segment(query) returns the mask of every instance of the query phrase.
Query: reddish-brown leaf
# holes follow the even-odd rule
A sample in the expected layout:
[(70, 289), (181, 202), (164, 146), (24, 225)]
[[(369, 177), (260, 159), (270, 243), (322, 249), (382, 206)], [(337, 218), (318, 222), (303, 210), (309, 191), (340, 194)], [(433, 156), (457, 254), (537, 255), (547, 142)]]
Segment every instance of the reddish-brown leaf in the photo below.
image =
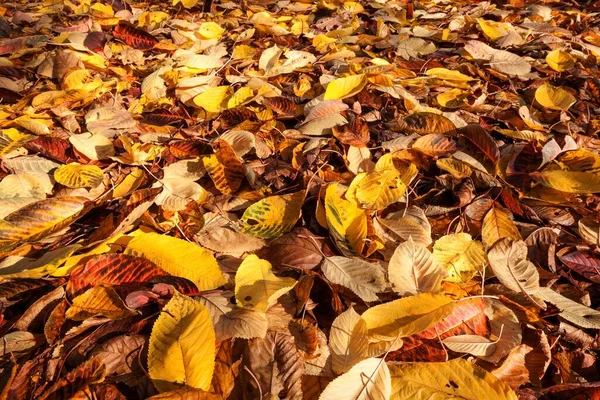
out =
[(464, 127), (463, 127), (458, 130), (459, 134), (469, 140), (474, 145), (493, 162), (497, 163), (500, 157), (500, 152), (498, 146), (493, 138), (488, 134), (486, 130), (479, 125), (475, 124), (470, 124)]
[(19, 37), (12, 39), (0, 39), (0, 55), (11, 54), (26, 48), (31, 47), (36, 47), (48, 41), (49, 37), (45, 35), (36, 35), (34, 36), (29, 36)]
[(79, 391), (86, 388), (91, 384), (103, 381), (106, 374), (106, 369), (104, 364), (97, 356), (80, 365), (58, 381), (48, 390), (41, 396), (40, 400), (60, 400), (69, 398)]
[(197, 140), (189, 139), (191, 140), (183, 140), (175, 141), (169, 145), (169, 149), (171, 153), (174, 156), (179, 159), (195, 158), (203, 155), (211, 153), (212, 149), (207, 143)]
[(297, 105), (291, 100), (284, 97), (268, 97), (264, 99), (264, 104), (271, 109), (277, 113), (283, 116), (295, 116), (296, 112)]
[(252, 111), (245, 107), (237, 107), (237, 108), (225, 110), (220, 116), (219, 122), (222, 129), (231, 129), (244, 122), (247, 121), (256, 119), (256, 114)]
[(572, 270), (587, 279), (595, 283), (600, 283), (600, 258), (598, 255), (588, 251), (581, 251), (577, 250), (566, 254), (559, 254), (559, 259)]
[(97, 53), (101, 53), (104, 51), (104, 47), (107, 41), (107, 38), (105, 33), (101, 31), (97, 32), (92, 32), (88, 33), (83, 43), (88, 49), (92, 51)]
[[(271, 241), (269, 245), (258, 252), (259, 257), (266, 259), (274, 265), (284, 267), (291, 266), (296, 268), (311, 269), (319, 265), (322, 260), (322, 256), (320, 252), (322, 248), (322, 244), (314, 236), (311, 232), (304, 228), (298, 228), (291, 232)], [(320, 247), (316, 247), (318, 242)]]
[(22, 95), (18, 93), (5, 88), (0, 88), (0, 104), (12, 104), (17, 102), (23, 97)]
[(164, 109), (161, 109), (150, 112), (144, 113), (142, 115), (147, 122), (153, 125), (161, 126), (168, 125), (176, 125), (180, 124), (184, 122), (184, 117), (178, 113), (170, 110)]
[(369, 129), (367, 123), (361, 118), (356, 118), (347, 125), (340, 127), (333, 127), (333, 135), (342, 143), (357, 147), (367, 147), (370, 137)]
[(113, 35), (115, 38), (136, 49), (143, 50), (151, 50), (159, 41), (154, 36), (142, 30), (136, 28), (132, 25), (124, 21), (120, 21), (113, 31)]
[(74, 155), (70, 144), (67, 140), (56, 137), (48, 136), (41, 136), (23, 145), (28, 150), (38, 153), (43, 156), (57, 161), (63, 163), (69, 163), (74, 161)]
[(66, 320), (66, 311), (69, 305), (66, 299), (62, 299), (54, 308), (46, 321), (44, 328), (44, 333), (47, 340), (49, 344), (53, 344), (60, 334), (63, 325)]
[(107, 285), (122, 285), (148, 282), (155, 277), (169, 275), (149, 260), (139, 257), (121, 254), (108, 254), (93, 258), (84, 265), (76, 268), (72, 273), (67, 288), (68, 293), (72, 295), (79, 293), (92, 286)]

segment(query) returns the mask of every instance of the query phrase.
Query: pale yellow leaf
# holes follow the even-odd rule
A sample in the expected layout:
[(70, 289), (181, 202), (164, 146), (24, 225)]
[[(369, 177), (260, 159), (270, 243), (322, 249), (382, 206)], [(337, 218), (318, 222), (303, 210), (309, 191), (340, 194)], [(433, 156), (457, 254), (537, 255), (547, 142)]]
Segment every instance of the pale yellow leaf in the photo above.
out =
[(376, 358), (370, 358), (360, 362), (354, 366), (347, 372), (333, 380), (320, 395), (319, 400), (388, 400), (391, 392), (391, 382), (389, 370), (384, 360)]

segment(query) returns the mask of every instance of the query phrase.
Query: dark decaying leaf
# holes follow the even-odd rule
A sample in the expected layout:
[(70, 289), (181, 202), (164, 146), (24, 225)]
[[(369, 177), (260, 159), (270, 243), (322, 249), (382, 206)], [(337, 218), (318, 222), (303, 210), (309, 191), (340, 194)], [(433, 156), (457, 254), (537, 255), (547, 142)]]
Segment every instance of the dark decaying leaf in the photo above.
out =
[(5, 88), (0, 88), (0, 104), (11, 104), (15, 103), (21, 99), (22, 95), (18, 93)]
[(134, 26), (124, 21), (120, 21), (113, 31), (113, 35), (115, 38), (136, 49), (145, 50), (150, 50), (158, 43), (158, 39), (143, 30), (135, 28)]
[(479, 125), (471, 124), (459, 129), (458, 133), (470, 141), (474, 145), (487, 157), (493, 162), (497, 163), (500, 157), (500, 152), (498, 146), (493, 138), (486, 131), (486, 130)]
[(576, 250), (565, 254), (559, 254), (560, 260), (575, 272), (594, 283), (600, 283), (600, 255), (587, 251), (580, 251)]

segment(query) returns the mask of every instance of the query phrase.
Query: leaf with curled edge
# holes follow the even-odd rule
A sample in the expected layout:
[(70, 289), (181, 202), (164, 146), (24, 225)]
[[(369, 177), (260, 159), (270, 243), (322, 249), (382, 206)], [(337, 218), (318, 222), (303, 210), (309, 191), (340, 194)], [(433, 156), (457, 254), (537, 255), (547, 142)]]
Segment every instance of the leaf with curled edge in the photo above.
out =
[[(242, 383), (242, 390), (254, 399), (261, 393), (268, 396), (269, 394), (277, 396), (284, 390), (287, 394), (285, 398), (290, 399), (302, 398), (302, 377), (304, 373), (304, 363), (301, 354), (295, 345), (293, 336), (271, 331), (262, 339), (251, 339), (243, 351), (242, 362), (243, 370), (240, 374), (240, 379)], [(246, 371), (251, 370), (251, 374)]]
[(159, 41), (154, 36), (142, 30), (136, 28), (132, 25), (124, 21), (120, 21), (113, 31), (113, 35), (116, 39), (120, 40), (133, 48), (141, 50), (151, 50)]
[(393, 286), (393, 290), (403, 296), (426, 292), (435, 292), (439, 290), (441, 282), (447, 275), (447, 271), (438, 263), (431, 252), (424, 245), (414, 242), (410, 236), (407, 241), (400, 244), (395, 250), (388, 264), (388, 273), (389, 279)]
[(263, 248), (257, 252), (258, 256), (269, 261), (272, 265), (289, 266), (304, 269), (312, 269), (319, 265), (323, 258), (321, 251), (323, 251), (323, 245), (320, 239), (316, 238), (308, 229), (300, 227), (269, 242), (269, 246)]

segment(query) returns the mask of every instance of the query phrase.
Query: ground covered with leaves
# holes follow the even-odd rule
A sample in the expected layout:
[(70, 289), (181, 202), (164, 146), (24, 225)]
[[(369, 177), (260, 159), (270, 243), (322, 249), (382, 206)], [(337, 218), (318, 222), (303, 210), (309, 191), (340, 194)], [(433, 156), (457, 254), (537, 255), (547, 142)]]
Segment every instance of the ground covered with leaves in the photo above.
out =
[(409, 399), (600, 399), (599, 341), (600, 316), (600, 124), (600, 8), (575, 2), (531, 2), (515, 0), (501, 4), (466, 1), (216, 1), (205, 4), (192, 0), (141, 2), (118, 0), (23, 1), (0, 5), (0, 399)]

